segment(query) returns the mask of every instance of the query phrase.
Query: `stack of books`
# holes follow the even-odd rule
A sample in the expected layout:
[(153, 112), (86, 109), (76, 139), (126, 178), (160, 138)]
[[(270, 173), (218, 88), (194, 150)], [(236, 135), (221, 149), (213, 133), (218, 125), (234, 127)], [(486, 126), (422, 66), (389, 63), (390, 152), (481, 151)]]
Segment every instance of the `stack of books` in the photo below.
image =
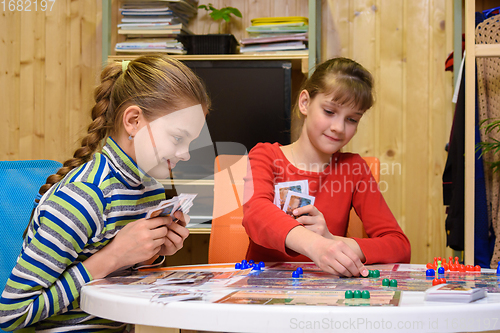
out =
[(177, 40), (177, 36), (184, 34), (193, 34), (187, 27), (189, 21), (197, 12), (197, 6), (198, 0), (171, 0), (149, 1), (129, 1), (125, 0), (120, 9), (122, 16), (121, 22), (118, 26), (118, 33), (126, 36), (126, 41), (117, 43), (114, 50), (119, 53), (136, 52), (163, 52), (175, 54), (185, 54), (186, 52), (182, 44)]
[(307, 49), (308, 33), (308, 18), (304, 17), (269, 17), (265, 18), (251, 19), (252, 25), (246, 29), (250, 37), (240, 40), (240, 53), (246, 53), (276, 51), (286, 51), (303, 50)]

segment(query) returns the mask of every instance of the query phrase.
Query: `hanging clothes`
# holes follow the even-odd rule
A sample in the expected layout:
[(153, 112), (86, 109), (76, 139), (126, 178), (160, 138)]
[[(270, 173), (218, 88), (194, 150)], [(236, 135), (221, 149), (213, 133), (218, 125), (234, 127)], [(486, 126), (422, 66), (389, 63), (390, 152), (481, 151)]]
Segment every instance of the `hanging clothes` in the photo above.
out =
[[(483, 58), (477, 58), (477, 103), (480, 123), (484, 121), (488, 122), (491, 119), (500, 119), (500, 87), (498, 83), (500, 76), (500, 59), (497, 57), (485, 57)], [(495, 238), (494, 247), (490, 262), (490, 268), (496, 268), (500, 259), (500, 173), (494, 173), (489, 164), (497, 158), (493, 152), (482, 155), (485, 162), (484, 167), (484, 174), (487, 203), (488, 217), (490, 223), (488, 230), (494, 231), (489, 240)], [(476, 44), (499, 44), (500, 40), (499, 36), (500, 32), (500, 18), (498, 15), (486, 19), (476, 27)], [(480, 137), (483, 142), (494, 140), (500, 140), (500, 133), (494, 131), (486, 135), (484, 128), (480, 128)]]

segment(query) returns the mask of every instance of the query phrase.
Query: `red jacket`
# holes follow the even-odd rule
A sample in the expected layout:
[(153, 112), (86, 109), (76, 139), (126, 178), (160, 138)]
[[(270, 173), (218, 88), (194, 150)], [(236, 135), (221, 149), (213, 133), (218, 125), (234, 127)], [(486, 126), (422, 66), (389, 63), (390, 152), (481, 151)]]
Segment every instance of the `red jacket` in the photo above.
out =
[[(291, 229), (300, 225), (296, 220), (279, 209), (274, 203), (274, 185), (286, 181), (308, 180), (309, 194), (315, 197), (314, 205), (323, 214), (329, 230), (334, 235), (345, 236), (347, 228), (350, 210), (353, 206), (363, 223), (369, 238), (355, 238), (366, 258), (365, 264), (384, 263), (409, 263), (411, 251), (409, 242), (386, 203), (365, 161), (357, 154), (336, 152), (333, 156), (331, 164), (327, 166), (323, 172), (311, 172), (298, 169), (286, 159), (278, 143), (259, 143), (249, 152), (249, 158), (251, 170), (245, 179), (245, 198), (243, 224), (250, 238), (250, 243), (246, 258), (258, 261), (312, 261), (303, 255), (297, 255), (285, 248), (285, 238)], [(252, 193), (251, 199), (247, 197)]]

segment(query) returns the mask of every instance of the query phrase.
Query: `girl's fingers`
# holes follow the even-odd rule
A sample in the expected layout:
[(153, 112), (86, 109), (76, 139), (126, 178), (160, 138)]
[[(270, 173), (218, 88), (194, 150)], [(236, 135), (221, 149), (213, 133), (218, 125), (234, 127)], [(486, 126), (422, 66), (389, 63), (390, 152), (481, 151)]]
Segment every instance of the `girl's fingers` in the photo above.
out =
[[(183, 239), (187, 238), (189, 235), (189, 230), (183, 226), (176, 223), (173, 223), (169, 228), (169, 230), (175, 233), (180, 237)], [(168, 238), (168, 235), (167, 236)]]
[(293, 209), (293, 214), (300, 217), (307, 214), (307, 215), (312, 216), (317, 216), (322, 215), (320, 211), (313, 205), (308, 205), (306, 206), (300, 207), (294, 210)]

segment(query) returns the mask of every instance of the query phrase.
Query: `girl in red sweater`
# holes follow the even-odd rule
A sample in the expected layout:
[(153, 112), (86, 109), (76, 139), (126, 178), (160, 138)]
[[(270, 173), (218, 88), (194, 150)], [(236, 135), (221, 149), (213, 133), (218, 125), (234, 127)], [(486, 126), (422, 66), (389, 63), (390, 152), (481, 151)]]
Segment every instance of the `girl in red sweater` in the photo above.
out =
[[(303, 85), (294, 112), (304, 121), (299, 139), (290, 145), (282, 146), (277, 143), (259, 143), (249, 152), (250, 170), (245, 180), (245, 194), (252, 197), (245, 197), (243, 224), (250, 238), (247, 259), (270, 261), (312, 261), (325, 272), (346, 276), (368, 276), (368, 271), (363, 264), (386, 263), (409, 263), (410, 259), (410, 244), (387, 205), (366, 163), (358, 154), (339, 152), (352, 138), (364, 113), (373, 105), (373, 78), (367, 70), (353, 60), (342, 58), (334, 58), (319, 65), (313, 74)], [(294, 209), (292, 217), (275, 204), (275, 185), (292, 181), (307, 181), (309, 195), (315, 198), (314, 204)], [(346, 238), (349, 214), (353, 207), (362, 221), (369, 238)]]

